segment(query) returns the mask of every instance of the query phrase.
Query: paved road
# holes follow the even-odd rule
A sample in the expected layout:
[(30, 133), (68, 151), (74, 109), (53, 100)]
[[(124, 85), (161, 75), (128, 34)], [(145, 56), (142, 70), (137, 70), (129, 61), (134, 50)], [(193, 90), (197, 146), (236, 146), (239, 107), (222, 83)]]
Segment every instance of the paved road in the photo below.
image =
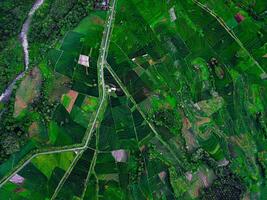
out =
[(146, 122), (151, 129), (155, 136), (160, 142), (164, 147), (166, 147), (170, 153), (177, 162), (178, 163), (182, 166), (181, 160), (177, 157), (176, 152), (173, 151), (173, 150), (168, 143), (163, 140), (161, 136), (157, 131), (152, 123), (148, 120), (146, 116), (141, 109), (132, 96), (128, 91), (126, 87), (124, 85), (120, 79), (113, 70), (108, 63), (106, 63), (106, 67), (115, 80), (121, 88), (127, 97), (131, 100), (134, 105)]
[[(99, 119), (99, 116), (104, 116), (101, 114), (103, 114), (105, 110), (105, 106), (107, 98), (105, 85), (104, 74), (104, 67), (106, 63), (106, 59), (108, 52), (109, 44), (112, 31), (112, 28), (115, 17), (115, 11), (116, 1), (118, 0), (113, 0), (112, 4), (109, 11), (108, 12), (108, 17), (105, 28), (102, 41), (100, 50), (100, 54), (97, 65), (98, 69), (99, 92), (101, 100), (98, 108), (96, 112), (95, 117), (91, 125), (87, 130), (85, 134), (85, 141), (83, 145), (79, 147), (68, 148), (56, 150), (35, 153), (31, 156), (23, 163), (19, 166), (9, 175), (3, 178), (0, 182), (0, 187), (1, 187), (12, 177), (17, 173), (30, 162), (34, 158), (41, 155), (51, 154), (58, 153), (74, 151), (82, 151), (86, 149), (90, 141), (91, 136), (93, 132), (95, 129), (96, 122), (99, 122), (103, 119)], [(67, 171), (63, 178), (66, 179), (69, 174), (70, 174), (70, 170), (67, 170)], [(69, 169), (73, 168), (72, 164)], [(62, 181), (61, 184), (63, 184)]]

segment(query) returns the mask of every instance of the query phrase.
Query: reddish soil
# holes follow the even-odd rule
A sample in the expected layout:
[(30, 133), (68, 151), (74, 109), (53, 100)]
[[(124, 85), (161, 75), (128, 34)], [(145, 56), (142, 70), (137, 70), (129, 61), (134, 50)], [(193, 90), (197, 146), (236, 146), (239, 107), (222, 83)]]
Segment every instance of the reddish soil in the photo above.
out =
[(23, 188), (17, 188), (13, 191), (16, 193), (20, 193), (26, 190)]
[(67, 94), (67, 95), (71, 100), (71, 101), (68, 106), (67, 111), (70, 113), (72, 109), (78, 95), (78, 92), (74, 91), (75, 90), (70, 90)]
[(37, 122), (33, 122), (29, 128), (29, 137), (31, 137), (35, 136), (38, 132), (39, 131), (38, 124)]

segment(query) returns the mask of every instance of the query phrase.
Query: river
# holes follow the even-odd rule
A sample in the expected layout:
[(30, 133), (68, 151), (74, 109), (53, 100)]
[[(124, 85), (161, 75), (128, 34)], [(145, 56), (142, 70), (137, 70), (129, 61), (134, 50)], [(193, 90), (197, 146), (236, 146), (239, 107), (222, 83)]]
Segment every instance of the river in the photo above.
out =
[(22, 72), (12, 81), (1, 95), (0, 98), (0, 102), (5, 102), (5, 103), (9, 101), (11, 95), (15, 85), (17, 81), (23, 78), (29, 67), (29, 56), (28, 45), (29, 47), (28, 40), (28, 34), (30, 26), (31, 21), (34, 14), (36, 10), (38, 10), (45, 0), (36, 0), (28, 14), (28, 16), (22, 27), (22, 29), (19, 36), (21, 44), (23, 48), (24, 60), (24, 71)]

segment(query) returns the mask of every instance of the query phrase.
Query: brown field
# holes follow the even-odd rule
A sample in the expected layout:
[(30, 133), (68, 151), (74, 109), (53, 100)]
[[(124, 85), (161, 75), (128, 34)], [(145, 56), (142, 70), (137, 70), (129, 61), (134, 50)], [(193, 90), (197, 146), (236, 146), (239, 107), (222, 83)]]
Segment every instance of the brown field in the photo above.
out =
[(78, 97), (78, 92), (74, 91), (75, 90), (70, 90), (67, 94), (67, 95), (71, 100), (71, 101), (66, 109), (68, 109), (66, 110), (70, 113), (72, 109), (77, 97)]
[(40, 70), (36, 67), (35, 67), (27, 74), (20, 84), (17, 90), (15, 100), (14, 113), (14, 117), (16, 117), (31, 104), (34, 100), (34, 99), (38, 98), (39, 94), (40, 94), (40, 90), (42, 82), (42, 78)]

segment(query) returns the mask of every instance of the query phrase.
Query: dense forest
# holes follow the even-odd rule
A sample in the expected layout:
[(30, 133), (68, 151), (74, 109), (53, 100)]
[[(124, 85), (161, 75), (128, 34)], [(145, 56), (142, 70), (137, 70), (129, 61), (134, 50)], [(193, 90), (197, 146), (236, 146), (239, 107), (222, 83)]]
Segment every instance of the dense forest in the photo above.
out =
[[(92, 0), (46, 0), (43, 6), (36, 12), (31, 23), (31, 29), (29, 34), (30, 48), (33, 43), (37, 44), (37, 54), (30, 54), (31, 61), (36, 61), (32, 64), (37, 64), (42, 58), (38, 54), (44, 55), (48, 47), (54, 44), (59, 39), (69, 30), (77, 25), (88, 13), (92, 7)], [(15, 78), (17, 74), (23, 70), (23, 54), (21, 45), (19, 39), (19, 35), (22, 25), (28, 14), (35, 0), (2, 0), (0, 3), (0, 92), (3, 92), (9, 83)]]
[(17, 0), (4, 0), (0, 1), (0, 51), (1, 51), (5, 48), (8, 41), (10, 39), (14, 37), (17, 37), (21, 29), (23, 23), (34, 1), (35, 0), (23, 0), (25, 1)]
[[(33, 63), (37, 63), (45, 56), (48, 49), (52, 46), (60, 39), (64, 36), (66, 32), (77, 26), (80, 21), (85, 17), (86, 17), (92, 8), (93, 0), (82, 0), (84, 1), (76, 0), (46, 0), (42, 7), (36, 12), (33, 18), (29, 35), (30, 49), (31, 52), (30, 57)], [(36, 49), (36, 45), (38, 50), (31, 50), (31, 47)]]
[(86, 0), (82, 1), (76, 0), (47, 0), (42, 7), (36, 13), (33, 19), (31, 27), (30, 40), (32, 42), (40, 42), (48, 44), (58, 38), (58, 36), (62, 35), (67, 31), (76, 26), (81, 20), (83, 18), (88, 15), (88, 9), (90, 9), (90, 5), (91, 0)]
[(21, 147), (25, 144), (28, 130), (31, 122), (30, 117), (31, 116), (27, 116), (21, 120), (22, 119), (15, 119), (13, 116), (14, 106), (13, 106), (15, 98), (13, 94), (10, 101), (10, 104), (7, 104), (5, 112), (2, 114), (0, 122), (0, 164), (2, 164), (5, 160), (9, 158), (9, 156), (16, 152), (20, 150)]
[(218, 168), (216, 172), (217, 177), (216, 179), (209, 188), (204, 189), (201, 199), (204, 200), (210, 200), (208, 199), (217, 200), (234, 200), (241, 199), (242, 195), (245, 193), (246, 189), (243, 180), (242, 180), (227, 167), (223, 167), (225, 168)]
[(14, 79), (19, 72), (23, 70), (24, 66), (23, 65), (23, 55), (22, 48), (19, 41), (19, 34), (23, 23), (26, 18), (28, 13), (32, 6), (34, 0), (1, 0), (0, 3), (0, 93), (4, 90), (10, 81)]

